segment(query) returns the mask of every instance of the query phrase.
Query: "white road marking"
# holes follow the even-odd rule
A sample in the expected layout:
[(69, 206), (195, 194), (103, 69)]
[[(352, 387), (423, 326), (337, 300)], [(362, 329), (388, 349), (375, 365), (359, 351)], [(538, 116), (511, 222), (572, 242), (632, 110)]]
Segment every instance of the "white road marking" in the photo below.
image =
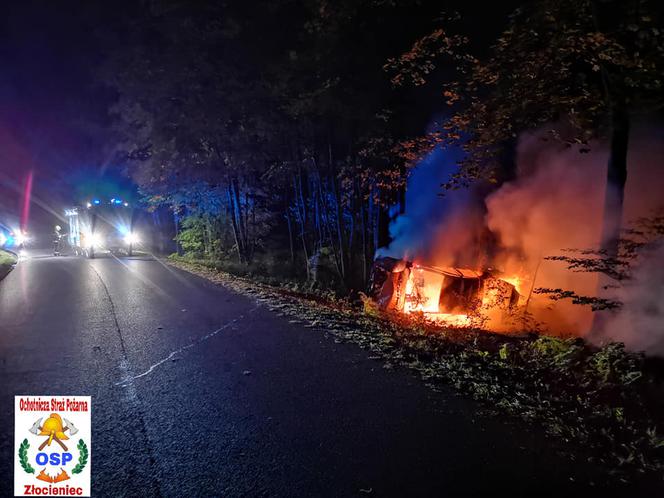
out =
[[(199, 338), (195, 341), (189, 344), (171, 352), (170, 354), (152, 365), (145, 371), (134, 376), (128, 375), (119, 382), (115, 383), (117, 386), (133, 388), (133, 380), (144, 377), (148, 375), (161, 365), (167, 362), (177, 355), (213, 337), (224, 330), (230, 327), (246, 316), (244, 315), (240, 315), (217, 329)], [(258, 306), (250, 309), (248, 313), (253, 312)]]

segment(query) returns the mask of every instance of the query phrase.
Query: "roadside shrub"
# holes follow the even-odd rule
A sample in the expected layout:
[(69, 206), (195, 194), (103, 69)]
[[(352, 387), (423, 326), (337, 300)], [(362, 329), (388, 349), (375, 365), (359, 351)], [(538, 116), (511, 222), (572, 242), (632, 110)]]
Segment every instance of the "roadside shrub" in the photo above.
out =
[(585, 353), (585, 349), (583, 345), (583, 341), (579, 339), (565, 339), (548, 336), (540, 336), (528, 344), (526, 350), (530, 355), (532, 359), (541, 365), (545, 365), (556, 370), (567, 371), (572, 368), (579, 367), (583, 360)]
[(603, 384), (618, 384), (623, 385), (630, 384), (642, 377), (642, 369), (643, 357), (634, 353), (627, 352), (623, 343), (610, 343), (602, 348), (591, 356), (589, 363), (590, 373), (595, 375)]
[(205, 232), (205, 226), (201, 218), (192, 216), (184, 219), (181, 225), (181, 228), (176, 238), (176, 240), (182, 248), (186, 256), (192, 259), (198, 259), (204, 257), (205, 253), (205, 246), (204, 242)]
[(382, 314), (375, 300), (365, 294), (360, 292), (359, 297), (362, 303), (363, 310), (366, 315), (372, 317), (378, 317)]

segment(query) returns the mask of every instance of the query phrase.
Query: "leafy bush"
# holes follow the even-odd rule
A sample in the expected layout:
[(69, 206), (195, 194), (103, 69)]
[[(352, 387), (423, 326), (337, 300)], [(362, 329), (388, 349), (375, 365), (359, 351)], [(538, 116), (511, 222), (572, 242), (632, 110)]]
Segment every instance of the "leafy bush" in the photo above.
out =
[(200, 217), (195, 217), (191, 216), (184, 219), (181, 225), (181, 228), (176, 238), (176, 240), (181, 246), (186, 256), (193, 258), (202, 258), (205, 253), (205, 225), (203, 221)]
[(589, 363), (591, 373), (595, 374), (603, 384), (618, 384), (625, 385), (630, 384), (642, 377), (642, 356), (625, 351), (624, 344), (620, 343), (611, 343), (602, 348), (591, 356)]
[(578, 339), (562, 339), (557, 337), (545, 336), (540, 336), (531, 342), (528, 348), (532, 354), (534, 359), (539, 363), (544, 363), (549, 367), (557, 370), (561, 370), (578, 367), (583, 358), (584, 352), (583, 341)]
[(2, 250), (0, 250), (0, 278), (4, 277), (11, 269), (16, 262), (16, 257), (12, 254)]

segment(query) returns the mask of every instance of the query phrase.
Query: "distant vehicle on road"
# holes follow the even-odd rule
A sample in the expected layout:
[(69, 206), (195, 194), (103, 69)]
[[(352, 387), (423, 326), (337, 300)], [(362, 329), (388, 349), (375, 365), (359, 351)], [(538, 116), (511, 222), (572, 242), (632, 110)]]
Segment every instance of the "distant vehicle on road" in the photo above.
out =
[(91, 258), (102, 252), (132, 256), (135, 249), (140, 242), (139, 235), (133, 231), (134, 210), (127, 201), (117, 198), (105, 200), (98, 198), (93, 198), (82, 206), (77, 206), (64, 210), (69, 226), (69, 231), (67, 239), (75, 254)]
[(13, 229), (2, 223), (0, 223), (0, 248), (3, 248), (15, 250), (19, 250), (24, 249), (25, 245), (28, 241), (28, 237), (27, 233), (19, 229)]

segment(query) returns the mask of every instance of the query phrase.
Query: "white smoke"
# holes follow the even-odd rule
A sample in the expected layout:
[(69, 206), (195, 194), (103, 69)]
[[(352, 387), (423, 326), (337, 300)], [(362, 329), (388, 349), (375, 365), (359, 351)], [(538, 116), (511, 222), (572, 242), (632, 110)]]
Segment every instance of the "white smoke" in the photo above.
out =
[(634, 270), (632, 278), (623, 285), (617, 292), (617, 298), (623, 302), (623, 306), (620, 311), (607, 321), (603, 334), (605, 339), (624, 342), (628, 348), (636, 350), (645, 350), (652, 354), (664, 355), (664, 242), (661, 242), (642, 252), (638, 266)]
[[(569, 271), (564, 263), (546, 260), (547, 256), (561, 255), (565, 249), (589, 249), (599, 247), (604, 211), (608, 149), (605, 144), (591, 144), (589, 153), (581, 153), (577, 147), (567, 147), (556, 141), (543, 141), (544, 132), (521, 135), (517, 149), (517, 178), (494, 191), (483, 200), (478, 198), (476, 190), (440, 194), (440, 184), (445, 182), (453, 171), (459, 153), (437, 150), (414, 170), (408, 182), (406, 214), (397, 218), (390, 228), (394, 242), (380, 254), (423, 261), (430, 264), (468, 266), (477, 265), (485, 242), (481, 234), (488, 228), (498, 241), (498, 248), (489, 264), (509, 275), (519, 275), (521, 295), (528, 296), (533, 287), (558, 288), (589, 296), (597, 295), (598, 278), (596, 274)], [(630, 348), (664, 352), (664, 328), (658, 325), (664, 322), (664, 249), (659, 245), (645, 255), (632, 280), (619, 291), (624, 307), (609, 319), (604, 339), (624, 341)], [(664, 185), (664, 136), (660, 128), (641, 126), (632, 131), (628, 161), (628, 176), (625, 192), (623, 225), (660, 207)], [(592, 313), (589, 308), (566, 301), (551, 302), (546, 296), (532, 297), (528, 310), (551, 332), (564, 335), (587, 335), (592, 325)]]
[[(549, 256), (560, 255), (564, 249), (576, 248), (581, 249), (597, 247), (600, 239), (604, 198), (607, 152), (599, 147), (593, 147), (589, 153), (581, 154), (578, 149), (565, 146), (556, 141), (543, 141), (541, 132), (521, 136), (517, 149), (517, 179), (505, 184), (486, 198), (487, 211), (486, 222), (490, 230), (499, 237), (500, 251), (493, 264), (508, 274), (518, 275), (522, 282), (519, 290), (524, 294), (529, 294), (532, 287), (571, 290), (580, 295), (594, 295), (597, 287), (597, 276), (593, 274), (569, 272), (564, 263), (544, 259)], [(562, 334), (582, 335), (589, 329), (592, 321), (591, 310), (560, 300), (554, 307), (547, 297), (535, 296), (529, 306), (529, 311), (550, 330)]]

